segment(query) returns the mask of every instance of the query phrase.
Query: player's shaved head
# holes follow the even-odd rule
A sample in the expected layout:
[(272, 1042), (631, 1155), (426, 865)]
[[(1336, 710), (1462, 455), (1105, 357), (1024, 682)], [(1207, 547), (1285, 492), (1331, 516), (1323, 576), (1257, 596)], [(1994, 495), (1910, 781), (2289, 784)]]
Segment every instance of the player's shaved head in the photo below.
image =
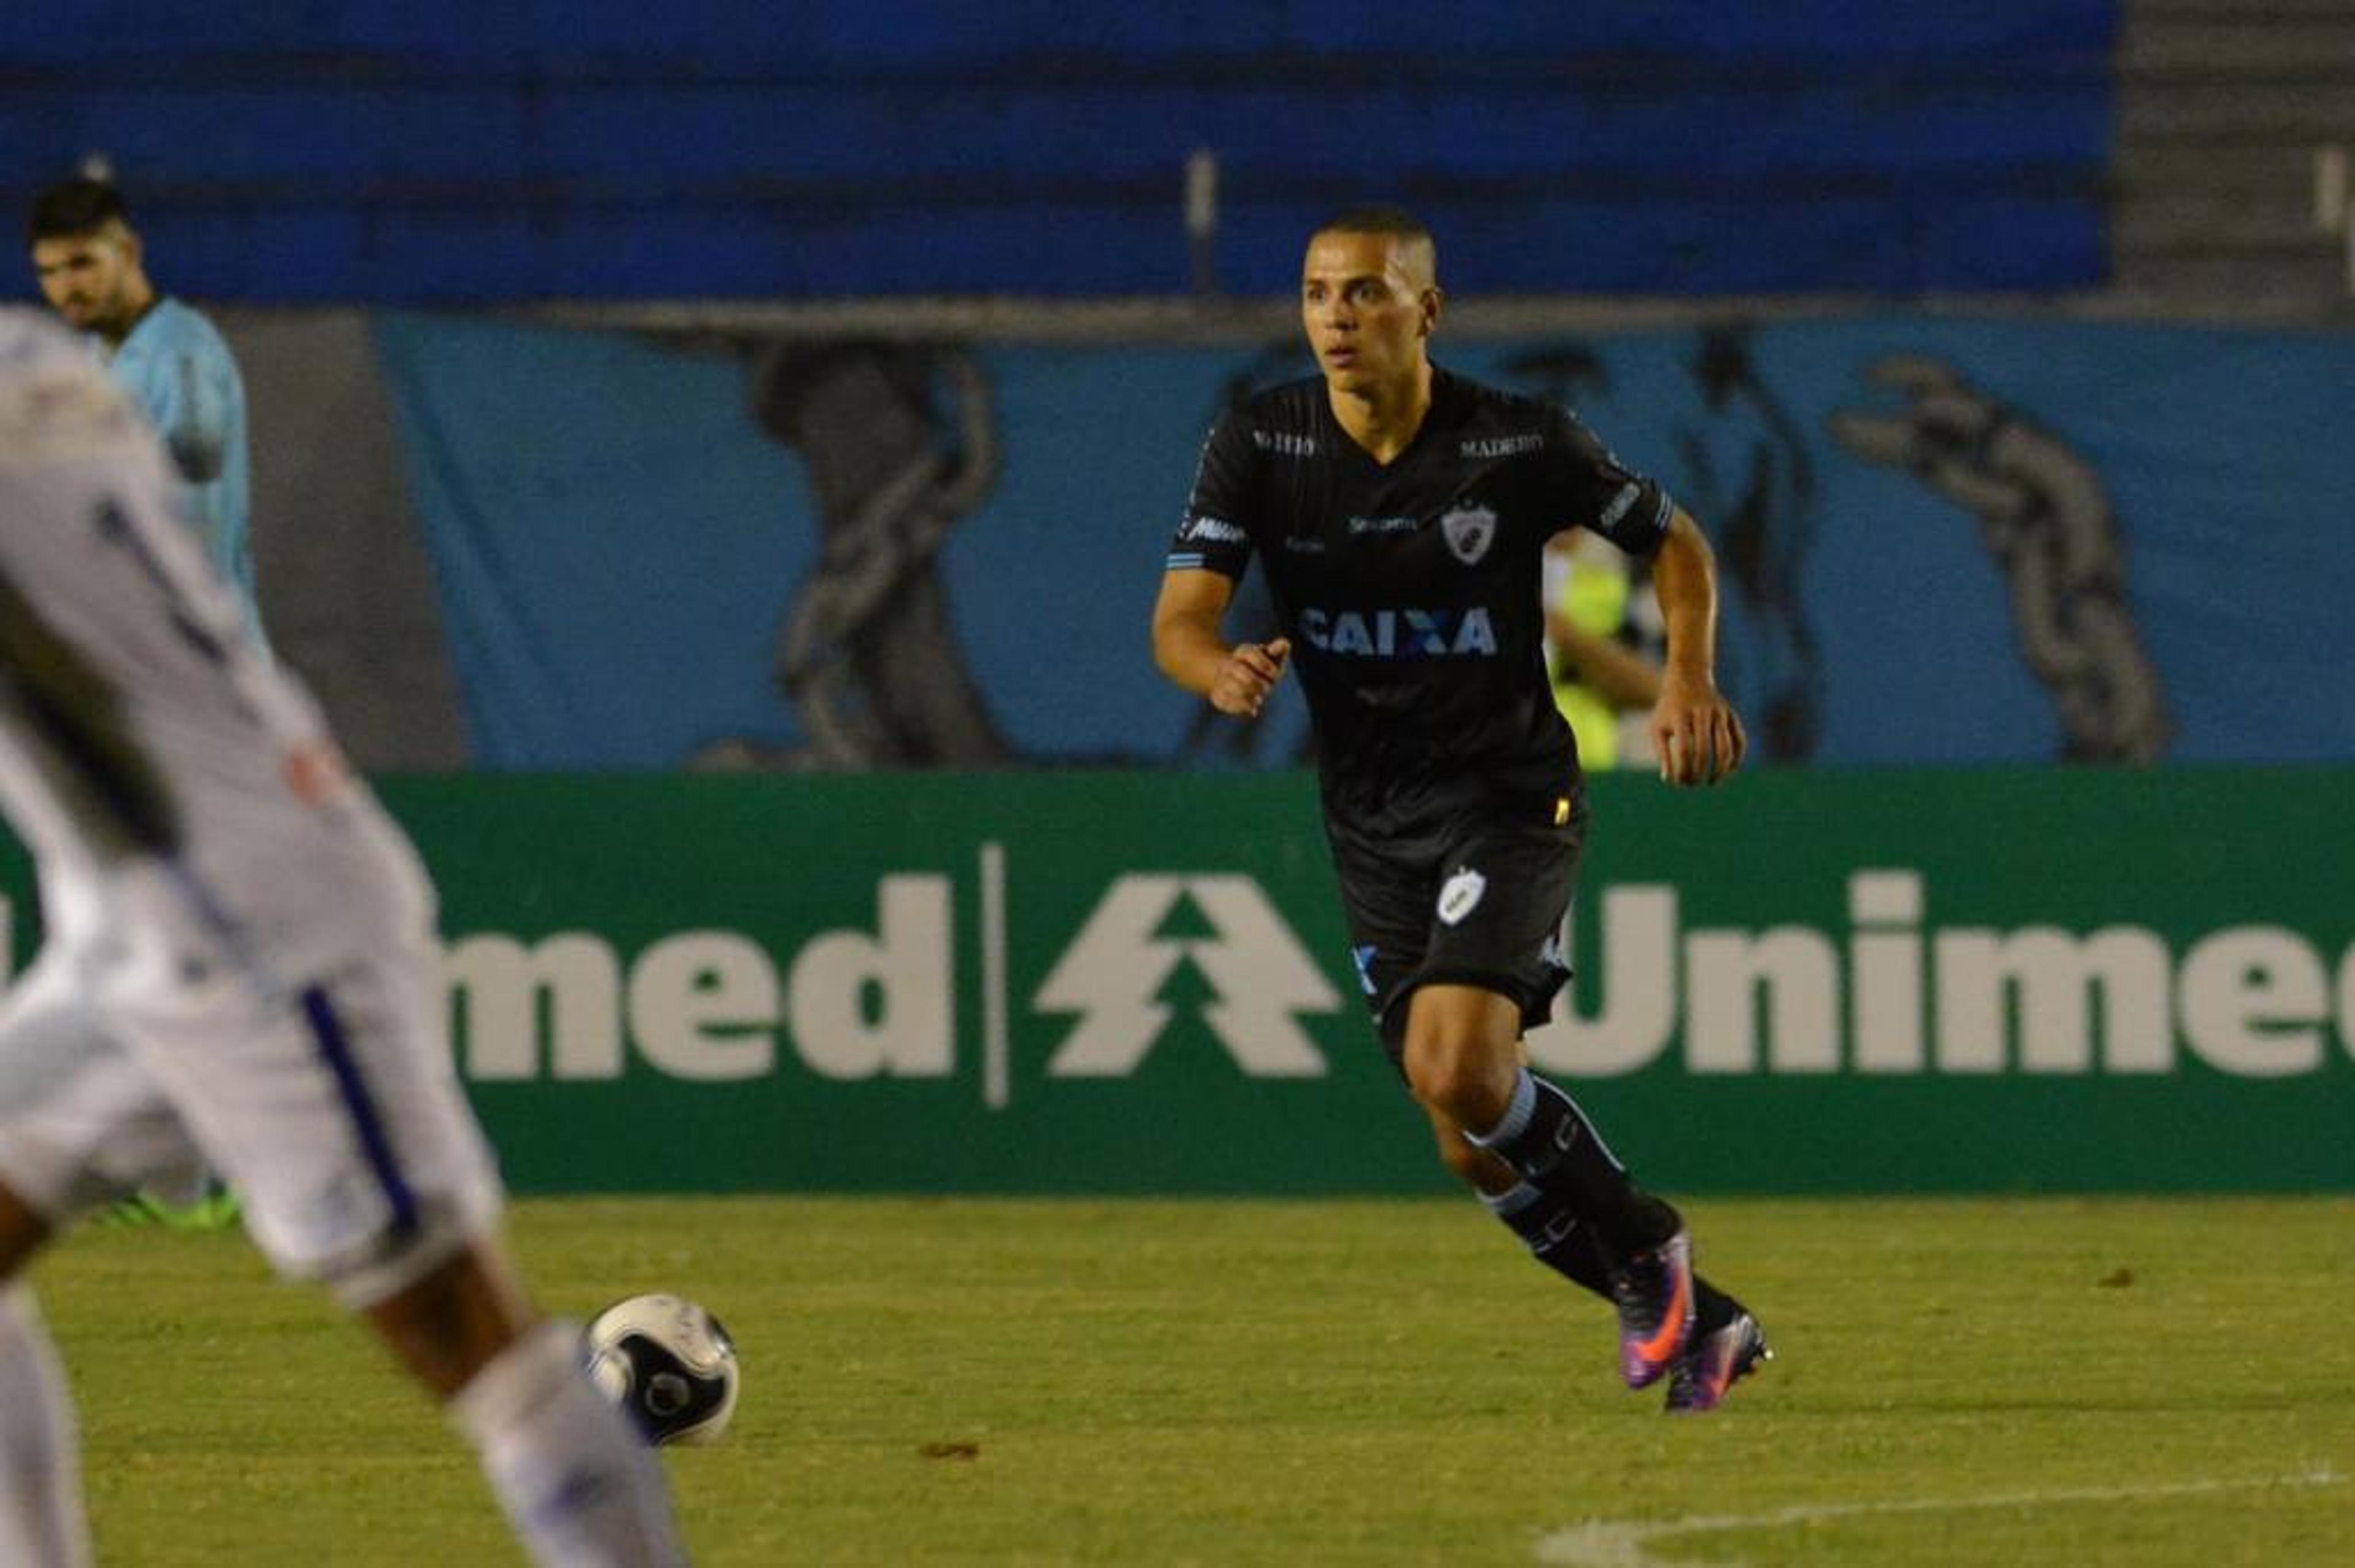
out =
[(1436, 246), (1432, 231), (1422, 219), (1403, 208), (1385, 205), (1368, 205), (1347, 208), (1330, 217), (1316, 229), (1311, 239), (1330, 235), (1381, 237), (1392, 240), (1392, 256), (1415, 286), (1427, 287), (1436, 285)]

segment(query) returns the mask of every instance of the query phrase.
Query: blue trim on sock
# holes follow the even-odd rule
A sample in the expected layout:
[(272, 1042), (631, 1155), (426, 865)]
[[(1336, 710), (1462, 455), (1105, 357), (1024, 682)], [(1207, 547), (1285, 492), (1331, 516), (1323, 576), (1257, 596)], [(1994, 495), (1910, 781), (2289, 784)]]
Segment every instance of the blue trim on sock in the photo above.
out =
[(1467, 1133), (1467, 1139), (1478, 1147), (1494, 1148), (1512, 1142), (1528, 1127), (1535, 1110), (1538, 1084), (1526, 1067), (1518, 1070), (1511, 1097), (1504, 1115), (1495, 1126), (1483, 1133)]
[(1544, 1191), (1523, 1180), (1504, 1193), (1497, 1194), (1479, 1193), (1481, 1201), (1501, 1219), (1507, 1219), (1524, 1211), (1545, 1197)]

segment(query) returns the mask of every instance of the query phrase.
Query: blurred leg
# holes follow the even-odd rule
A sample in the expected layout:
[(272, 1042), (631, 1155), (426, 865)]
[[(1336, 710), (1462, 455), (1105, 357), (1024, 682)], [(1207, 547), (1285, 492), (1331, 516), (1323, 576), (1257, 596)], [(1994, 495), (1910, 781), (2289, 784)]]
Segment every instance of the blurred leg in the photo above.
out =
[(471, 1443), (517, 1536), (541, 1568), (672, 1568), (686, 1562), (672, 1524), (667, 1493), (657, 1458), (623, 1416), (587, 1379), (573, 1331), (536, 1314), (496, 1245), (479, 1240), (390, 1296), (363, 1308), (365, 1317), (413, 1374), (439, 1400)]
[(77, 1429), (63, 1372), (28, 1287), (18, 1277), (26, 1262), (48, 1236), (48, 1225), (7, 1188), (0, 1185), (0, 1563), (27, 1568), (86, 1568), (92, 1557), (80, 1493)]
[(436, 956), (429, 932), (416, 921), (427, 902), (419, 884), (392, 876), (346, 886), (347, 929), (321, 938), (322, 951), (341, 943), (345, 961), (320, 964), (310, 985), (124, 987), (111, 998), (108, 1019), (243, 1201), (248, 1230), (281, 1273), (321, 1280), (390, 1348), (472, 1445), (517, 1537), (539, 1568), (672, 1568), (681, 1561), (658, 1460), (621, 1411), (591, 1383), (573, 1331), (543, 1320), (515, 1280), (495, 1233), (502, 1196), (487, 1146), (450, 1069)]

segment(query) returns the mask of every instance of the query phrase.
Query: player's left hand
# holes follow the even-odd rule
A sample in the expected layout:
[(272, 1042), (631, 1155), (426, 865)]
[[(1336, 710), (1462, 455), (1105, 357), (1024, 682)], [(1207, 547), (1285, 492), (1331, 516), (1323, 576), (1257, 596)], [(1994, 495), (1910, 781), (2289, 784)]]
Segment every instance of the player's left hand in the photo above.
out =
[(1681, 786), (1717, 783), (1738, 769), (1747, 752), (1746, 734), (1732, 707), (1707, 677), (1689, 677), (1672, 668), (1664, 676), (1661, 693), (1652, 714), (1650, 731), (1663, 781)]

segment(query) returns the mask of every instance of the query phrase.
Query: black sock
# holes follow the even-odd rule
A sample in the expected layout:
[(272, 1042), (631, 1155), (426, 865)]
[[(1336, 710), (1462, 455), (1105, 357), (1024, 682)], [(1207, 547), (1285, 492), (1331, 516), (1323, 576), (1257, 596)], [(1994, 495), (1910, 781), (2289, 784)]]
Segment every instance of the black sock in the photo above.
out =
[(1637, 1189), (1574, 1102), (1558, 1087), (1523, 1070), (1519, 1072), (1506, 1115), (1493, 1127), (1469, 1136), (1470, 1141), (1506, 1160), (1529, 1186), (1567, 1199), (1571, 1211), (1593, 1229), (1600, 1244), (1617, 1255), (1646, 1251), (1668, 1240), (1682, 1223), (1672, 1206)]
[(1695, 1314), (1692, 1336), (1694, 1341), (1723, 1327), (1745, 1310), (1739, 1302), (1712, 1286), (1697, 1271), (1694, 1275)]
[[(1564, 1194), (1550, 1193), (1524, 1182), (1502, 1194), (1481, 1194), (1483, 1203), (1522, 1240), (1534, 1258), (1574, 1284), (1609, 1301), (1612, 1260), (1589, 1225), (1581, 1224)], [(1695, 1272), (1695, 1338), (1717, 1330), (1744, 1310), (1737, 1300), (1724, 1294)]]
[(1610, 1264), (1591, 1226), (1581, 1223), (1565, 1195), (1547, 1192), (1524, 1181), (1503, 1194), (1481, 1194), (1483, 1203), (1519, 1237), (1536, 1259), (1581, 1287), (1608, 1300)]

